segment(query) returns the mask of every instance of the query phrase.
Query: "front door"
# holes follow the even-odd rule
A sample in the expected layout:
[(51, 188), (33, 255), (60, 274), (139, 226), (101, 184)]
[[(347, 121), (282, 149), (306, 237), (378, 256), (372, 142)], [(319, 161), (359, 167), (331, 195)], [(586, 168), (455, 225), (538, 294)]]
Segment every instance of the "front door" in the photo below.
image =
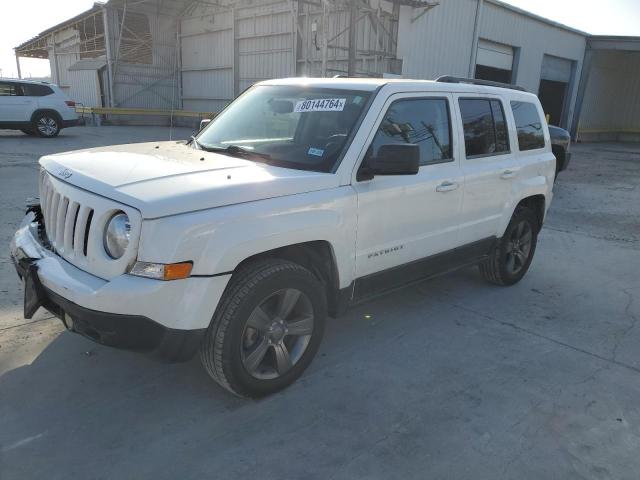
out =
[(25, 122), (30, 120), (29, 116), (31, 112), (29, 108), (30, 101), (29, 98), (22, 95), (22, 89), (19, 84), (12, 82), (0, 82), (0, 122)]
[(358, 221), (356, 247), (356, 277), (362, 277), (442, 252), (459, 246), (458, 226), (463, 194), (463, 180), (458, 161), (458, 150), (451, 127), (451, 96), (446, 94), (397, 94), (389, 98), (378, 121), (377, 127), (367, 140), (373, 157), (382, 144), (414, 144), (420, 147), (420, 167), (418, 175), (386, 176), (379, 175), (370, 180), (354, 182), (358, 198)]

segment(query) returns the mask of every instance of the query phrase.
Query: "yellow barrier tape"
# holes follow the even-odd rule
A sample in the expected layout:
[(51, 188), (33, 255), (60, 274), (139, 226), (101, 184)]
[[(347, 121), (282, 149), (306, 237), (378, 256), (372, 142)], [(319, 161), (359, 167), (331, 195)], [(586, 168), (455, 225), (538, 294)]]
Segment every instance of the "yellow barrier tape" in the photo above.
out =
[(217, 114), (214, 112), (199, 112), (180, 110), (147, 109), (137, 108), (123, 108), (91, 107), (75, 106), (76, 113), (87, 114), (110, 115), (136, 115), (159, 116), (191, 117), (204, 118), (213, 118)]

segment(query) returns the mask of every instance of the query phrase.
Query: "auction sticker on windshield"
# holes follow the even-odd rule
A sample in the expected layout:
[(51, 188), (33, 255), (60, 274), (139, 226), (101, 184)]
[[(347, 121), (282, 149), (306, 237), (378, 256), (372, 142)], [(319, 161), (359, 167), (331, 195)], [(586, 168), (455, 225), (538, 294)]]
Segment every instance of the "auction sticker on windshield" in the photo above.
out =
[(294, 110), (295, 113), (299, 113), (319, 111), (343, 111), (346, 102), (346, 98), (326, 98), (322, 99), (304, 100), (296, 102)]

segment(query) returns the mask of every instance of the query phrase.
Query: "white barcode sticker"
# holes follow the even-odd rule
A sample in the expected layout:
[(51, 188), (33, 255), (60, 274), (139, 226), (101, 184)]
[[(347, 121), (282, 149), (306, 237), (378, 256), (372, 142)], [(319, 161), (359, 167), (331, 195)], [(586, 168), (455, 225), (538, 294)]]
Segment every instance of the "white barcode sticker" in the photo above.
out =
[(346, 102), (346, 98), (327, 98), (323, 99), (315, 99), (298, 101), (295, 106), (294, 112), (299, 113), (319, 111), (343, 111)]

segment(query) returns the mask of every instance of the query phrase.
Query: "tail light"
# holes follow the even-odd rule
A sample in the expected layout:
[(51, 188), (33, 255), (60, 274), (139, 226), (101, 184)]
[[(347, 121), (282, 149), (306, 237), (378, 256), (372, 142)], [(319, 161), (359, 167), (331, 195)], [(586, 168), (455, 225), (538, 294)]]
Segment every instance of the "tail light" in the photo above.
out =
[(65, 102), (67, 106), (71, 107), (75, 107), (76, 106), (76, 102), (71, 100), (66, 100)]

